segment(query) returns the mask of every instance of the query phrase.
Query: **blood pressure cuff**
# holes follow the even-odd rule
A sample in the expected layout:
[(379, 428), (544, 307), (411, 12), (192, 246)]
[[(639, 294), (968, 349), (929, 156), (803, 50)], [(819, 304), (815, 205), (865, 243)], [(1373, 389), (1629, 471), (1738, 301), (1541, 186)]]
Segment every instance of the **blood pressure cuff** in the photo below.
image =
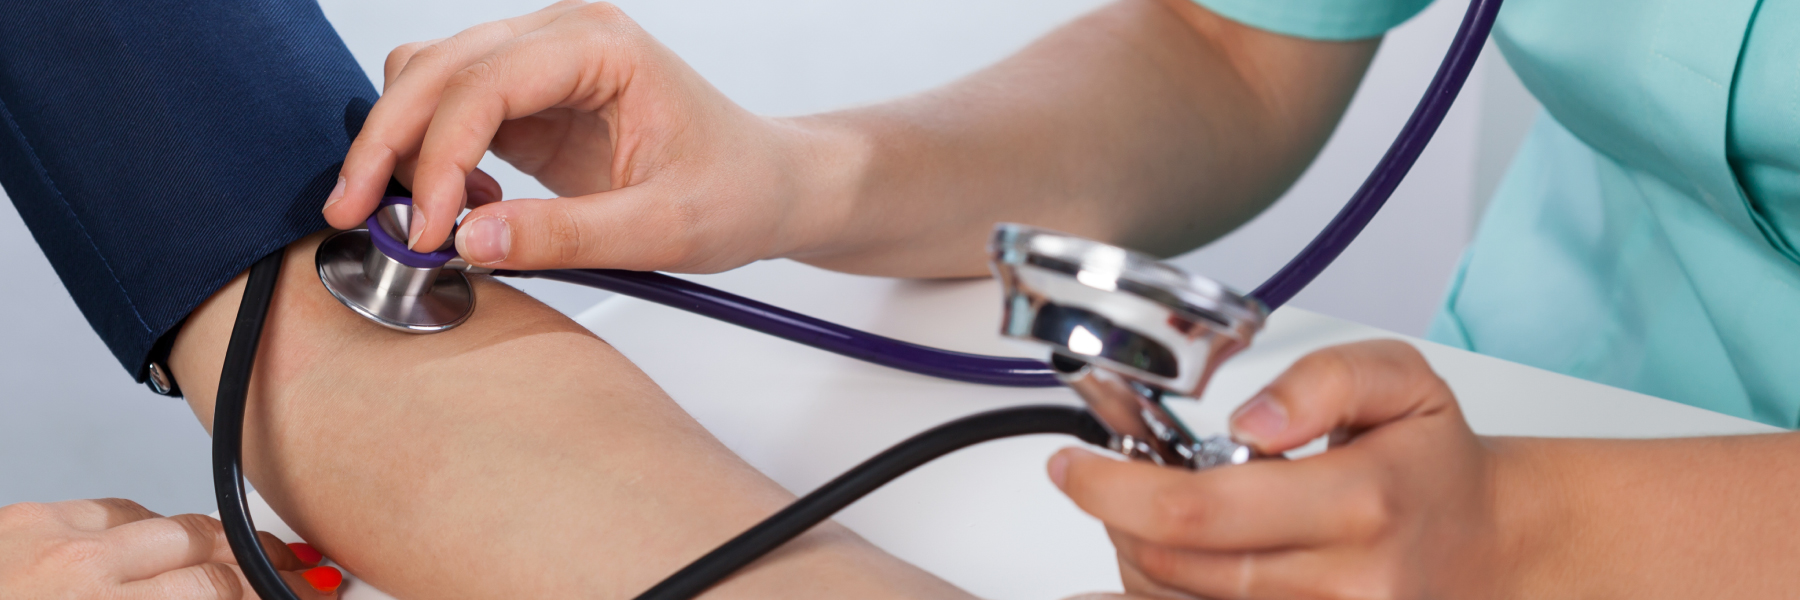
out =
[(259, 258), (327, 225), (319, 213), (353, 135), (378, 95), (313, 0), (9, 0), (0, 17), (0, 182), (83, 314), (123, 366), (139, 381), (145, 381), (148, 361), (162, 360), (176, 329), (193, 309)]

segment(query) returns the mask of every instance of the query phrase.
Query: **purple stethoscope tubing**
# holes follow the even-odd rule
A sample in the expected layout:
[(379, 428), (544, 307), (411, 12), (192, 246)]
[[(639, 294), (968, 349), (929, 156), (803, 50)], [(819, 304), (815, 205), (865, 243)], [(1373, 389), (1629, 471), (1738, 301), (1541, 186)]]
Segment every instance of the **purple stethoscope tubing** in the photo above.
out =
[(397, 196), (386, 196), (377, 204), (377, 211), (365, 219), (365, 227), (371, 232), (370, 241), (374, 247), (385, 255), (409, 267), (420, 268), (440, 268), (458, 255), (452, 247), (430, 252), (418, 252), (408, 248), (406, 241), (397, 239), (387, 234), (379, 221), (380, 209), (392, 205), (413, 206), (412, 198)]
[[(639, 595), (638, 600), (688, 600), (731, 574), (797, 536), (879, 486), (936, 457), (982, 441), (1032, 433), (1066, 433), (1097, 444), (1107, 436), (1102, 425), (1086, 411), (1065, 407), (1016, 407), (965, 418), (907, 440), (796, 501), (793, 505), (736, 537)], [(1057, 385), (1047, 365), (1031, 360), (979, 356), (934, 349), (857, 331), (657, 273), (599, 270), (561, 270), (534, 272), (496, 272), (503, 275), (546, 278), (602, 288), (716, 318), (840, 354), (927, 375), (985, 384), (1030, 387)], [(1502, 0), (1472, 0), (1461, 26), (1427, 91), (1392, 146), (1347, 205), (1304, 250), (1250, 295), (1272, 310), (1286, 303), (1342, 253), (1385, 203), (1428, 144), (1466, 80), (1495, 21)], [(282, 253), (276, 252), (260, 260), (251, 270), (223, 364), (214, 417), (213, 453), (216, 497), (230, 545), (252, 588), (265, 598), (297, 600), (256, 540), (255, 525), (250, 519), (241, 470), (242, 425), (255, 352), (280, 269)], [(440, 257), (413, 252), (406, 259), (426, 265)], [(369, 222), (371, 238), (387, 237), (374, 219)]]
[[(935, 349), (852, 329), (659, 273), (598, 269), (566, 269), (539, 271), (499, 271), (496, 275), (541, 278), (595, 287), (699, 314), (841, 355), (913, 373), (962, 382), (1011, 387), (1051, 387), (1060, 385), (1050, 367), (1039, 360), (985, 356)], [(1329, 266), (1366, 227), (1405, 178), (1442, 123), (1475, 65), (1497, 16), (1502, 0), (1472, 0), (1452, 43), (1426, 91), (1392, 145), (1348, 203), (1301, 252), (1249, 295), (1271, 311), (1285, 304)]]
[(1488, 38), (1502, 4), (1502, 0), (1472, 0), (1452, 43), (1426, 91), (1406, 123), (1386, 153), (1351, 199), (1303, 250), (1249, 295), (1272, 311), (1286, 303), (1317, 277), (1348, 247), (1380, 210), (1406, 176), (1435, 134), (1462, 89)]
[(599, 269), (567, 269), (538, 271), (497, 271), (494, 275), (541, 278), (597, 288), (680, 309), (851, 358), (914, 373), (961, 382), (1010, 387), (1049, 387), (1061, 385), (1047, 364), (1039, 360), (988, 356), (943, 350), (897, 340), (846, 327), (660, 273)]

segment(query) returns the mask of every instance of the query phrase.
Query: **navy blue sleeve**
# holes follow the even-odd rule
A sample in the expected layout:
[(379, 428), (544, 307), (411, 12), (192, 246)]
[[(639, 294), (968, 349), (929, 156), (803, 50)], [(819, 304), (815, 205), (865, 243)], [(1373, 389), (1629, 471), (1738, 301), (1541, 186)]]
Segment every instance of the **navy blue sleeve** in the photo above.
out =
[(335, 183), (343, 155), (377, 93), (313, 0), (12, 0), (0, 18), (0, 181), (81, 311), (121, 363), (139, 382), (189, 313), (256, 259), (326, 226), (318, 209)]

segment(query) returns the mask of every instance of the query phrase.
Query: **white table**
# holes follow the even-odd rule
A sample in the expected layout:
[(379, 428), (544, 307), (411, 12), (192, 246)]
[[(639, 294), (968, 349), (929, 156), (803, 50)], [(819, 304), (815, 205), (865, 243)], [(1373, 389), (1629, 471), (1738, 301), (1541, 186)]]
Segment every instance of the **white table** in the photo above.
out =
[[(897, 441), (942, 422), (981, 411), (1029, 403), (1077, 404), (1073, 394), (1063, 389), (1007, 389), (953, 383), (876, 367), (635, 299), (614, 297), (581, 314), (579, 321), (617, 347), (661, 384), (683, 407), (738, 454), (794, 492), (802, 494)], [(885, 549), (983, 597), (1047, 599), (1119, 587), (1112, 551), (1099, 524), (1074, 508), (1043, 476), (1044, 459), (1073, 440), (1055, 435), (992, 442), (948, 456), (898, 480), (843, 512), (838, 520)], [(1250, 350), (1222, 367), (1201, 402), (1176, 400), (1176, 411), (1200, 434), (1223, 431), (1228, 412), (1299, 357), (1316, 348), (1369, 338), (1401, 338), (1419, 347), (1457, 394), (1475, 430), (1484, 434), (1607, 437), (1657, 437), (1768, 432), (1772, 427), (1422, 341), (1289, 307), (1274, 314)], [(994, 281), (919, 282), (848, 276), (781, 260), (695, 280), (753, 298), (898, 339), (969, 352), (1035, 357), (1035, 351), (998, 339), (999, 295)], [(345, 600), (387, 598), (363, 584), (346, 587)], [(260, 527), (291, 536), (265, 507), (255, 515)]]

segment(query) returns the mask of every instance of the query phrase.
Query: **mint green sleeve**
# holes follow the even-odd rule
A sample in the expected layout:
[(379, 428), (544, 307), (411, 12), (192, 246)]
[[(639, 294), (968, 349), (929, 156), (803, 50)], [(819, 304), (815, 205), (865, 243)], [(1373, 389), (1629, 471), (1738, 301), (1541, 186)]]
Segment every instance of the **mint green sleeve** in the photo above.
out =
[(1291, 36), (1320, 40), (1352, 40), (1376, 37), (1409, 19), (1429, 5), (1432, 0), (1193, 0), (1199, 4), (1223, 16), (1253, 27)]

